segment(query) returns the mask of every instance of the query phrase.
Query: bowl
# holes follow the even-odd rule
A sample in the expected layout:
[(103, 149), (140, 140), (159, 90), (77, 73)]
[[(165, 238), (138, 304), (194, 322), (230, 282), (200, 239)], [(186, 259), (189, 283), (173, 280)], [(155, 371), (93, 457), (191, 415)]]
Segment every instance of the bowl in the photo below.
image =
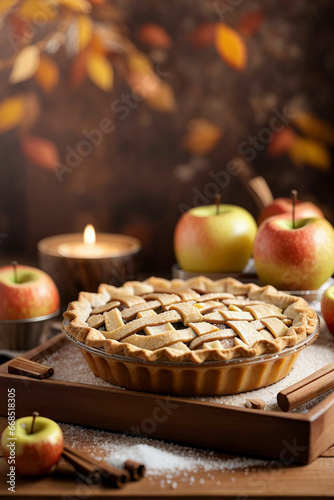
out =
[[(87, 346), (73, 338), (64, 330), (66, 338), (79, 347), (88, 365), (95, 375), (117, 386), (132, 390), (181, 396), (210, 396), (241, 393), (267, 386), (279, 381), (289, 374), (300, 352), (316, 340), (320, 332), (320, 320), (319, 315), (316, 328), (310, 335), (301, 342), (278, 353), (268, 353), (251, 358), (239, 358), (217, 362), (204, 362), (198, 365), (193, 363), (148, 362), (107, 353), (102, 349)], [(65, 326), (69, 322), (65, 321)]]
[(0, 320), (0, 349), (21, 350), (29, 350), (46, 340), (50, 324), (53, 318), (57, 317), (61, 311), (59, 310), (51, 314), (32, 318), (16, 320)]

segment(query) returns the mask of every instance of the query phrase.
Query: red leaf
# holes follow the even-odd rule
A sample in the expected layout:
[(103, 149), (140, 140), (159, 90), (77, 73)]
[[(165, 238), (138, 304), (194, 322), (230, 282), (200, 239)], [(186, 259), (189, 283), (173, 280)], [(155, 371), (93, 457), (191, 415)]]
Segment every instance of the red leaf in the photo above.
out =
[(31, 161), (38, 166), (47, 170), (53, 170), (56, 164), (60, 162), (58, 151), (55, 145), (52, 141), (39, 137), (30, 135), (26, 135), (21, 140), (21, 147), (24, 154), (27, 159)]
[(203, 48), (215, 45), (214, 44), (215, 36), (215, 23), (206, 22), (206, 23), (201, 24), (194, 30), (189, 33), (187, 38), (194, 46), (198, 48)]
[(288, 152), (289, 152), (292, 147), (296, 141), (298, 137), (292, 128), (287, 127), (280, 131), (275, 133), (272, 140), (268, 145), (267, 152), (270, 157), (276, 157)]
[(157, 24), (152, 23), (148, 23), (141, 27), (137, 33), (137, 38), (139, 42), (146, 44), (153, 47), (165, 48), (167, 49), (172, 46), (172, 40), (170, 36), (165, 29)]
[(257, 11), (253, 11), (249, 12), (244, 16), (241, 19), (238, 25), (237, 29), (244, 37), (248, 38), (252, 36), (257, 33), (260, 29), (265, 18), (265, 12), (261, 10)]
[(75, 89), (79, 87), (83, 83), (86, 78), (87, 74), (87, 60), (90, 52), (86, 49), (77, 55), (72, 64), (70, 69), (69, 80), (70, 86)]

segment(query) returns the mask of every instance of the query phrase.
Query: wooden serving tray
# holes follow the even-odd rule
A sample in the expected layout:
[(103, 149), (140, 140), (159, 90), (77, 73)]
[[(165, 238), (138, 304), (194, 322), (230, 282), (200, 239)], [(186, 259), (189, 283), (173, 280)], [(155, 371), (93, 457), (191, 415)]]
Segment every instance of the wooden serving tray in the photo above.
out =
[[(307, 464), (311, 462), (332, 445), (334, 440), (334, 392), (328, 396), (305, 414), (257, 410), (183, 398), (144, 393), (109, 387), (50, 379), (38, 380), (8, 373), (8, 362), (0, 366), (0, 390), (3, 395), (0, 399), (0, 415), (7, 416), (7, 390), (14, 387), (16, 396), (16, 418), (22, 417), (36, 410), (42, 415), (61, 422), (172, 441), (193, 446), (210, 448), (226, 452), (278, 459), (282, 462)], [(26, 353), (24, 357), (38, 361), (55, 352), (67, 343), (65, 336), (61, 333), (44, 344)]]

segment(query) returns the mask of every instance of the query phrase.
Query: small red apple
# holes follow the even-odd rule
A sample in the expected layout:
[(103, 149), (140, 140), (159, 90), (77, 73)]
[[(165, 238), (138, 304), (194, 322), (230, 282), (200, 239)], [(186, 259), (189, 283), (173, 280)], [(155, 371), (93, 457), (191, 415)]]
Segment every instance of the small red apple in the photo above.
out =
[(59, 309), (60, 303), (59, 293), (55, 284), (49, 275), (39, 269), (29, 266), (19, 265), (10, 265), (0, 268), (0, 320), (24, 319), (37, 317), (51, 314), (55, 312)]
[(36, 413), (33, 417), (24, 417), (10, 423), (1, 436), (1, 447), (5, 458), (10, 468), (22, 476), (38, 476), (48, 474), (60, 458), (63, 450), (63, 437), (62, 432), (57, 423), (50, 419), (40, 416)]
[[(283, 214), (287, 214), (291, 215), (292, 211), (293, 201), (289, 198), (277, 198), (269, 205), (263, 208), (258, 219), (258, 223), (259, 225), (266, 219), (275, 215)], [(296, 219), (304, 218), (319, 217), (324, 217), (323, 213), (314, 203), (310, 202), (304, 202), (296, 199), (295, 206), (295, 213)]]
[(334, 335), (334, 286), (330, 286), (324, 293), (322, 297), (321, 304), (321, 308), (322, 314), (327, 326), (328, 330)]
[(314, 290), (319, 288), (332, 274), (334, 270), (334, 229), (328, 221), (322, 218), (312, 218), (296, 220), (294, 229), (292, 220), (286, 219), (281, 216), (276, 216), (268, 219), (262, 223), (258, 230), (253, 249), (255, 265), (261, 283), (265, 285), (270, 284), (281, 290)]

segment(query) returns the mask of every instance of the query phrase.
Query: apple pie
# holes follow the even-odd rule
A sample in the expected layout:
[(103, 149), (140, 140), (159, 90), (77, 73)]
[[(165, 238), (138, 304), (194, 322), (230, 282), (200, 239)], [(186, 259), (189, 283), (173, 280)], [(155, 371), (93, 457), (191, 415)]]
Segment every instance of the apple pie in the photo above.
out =
[(317, 323), (317, 315), (303, 299), (280, 292), (271, 286), (261, 287), (254, 284), (244, 284), (231, 278), (214, 281), (204, 277), (197, 277), (186, 281), (176, 280), (169, 281), (161, 278), (152, 277), (142, 282), (127, 282), (119, 288), (106, 284), (101, 284), (97, 293), (80, 292), (78, 300), (70, 303), (64, 317), (66, 321), (64, 327), (67, 333), (78, 341), (92, 347), (100, 349), (107, 353), (152, 362), (160, 361), (201, 363), (209, 361), (223, 361), (232, 359), (258, 356), (267, 353), (277, 353), (300, 342), (313, 332)]

